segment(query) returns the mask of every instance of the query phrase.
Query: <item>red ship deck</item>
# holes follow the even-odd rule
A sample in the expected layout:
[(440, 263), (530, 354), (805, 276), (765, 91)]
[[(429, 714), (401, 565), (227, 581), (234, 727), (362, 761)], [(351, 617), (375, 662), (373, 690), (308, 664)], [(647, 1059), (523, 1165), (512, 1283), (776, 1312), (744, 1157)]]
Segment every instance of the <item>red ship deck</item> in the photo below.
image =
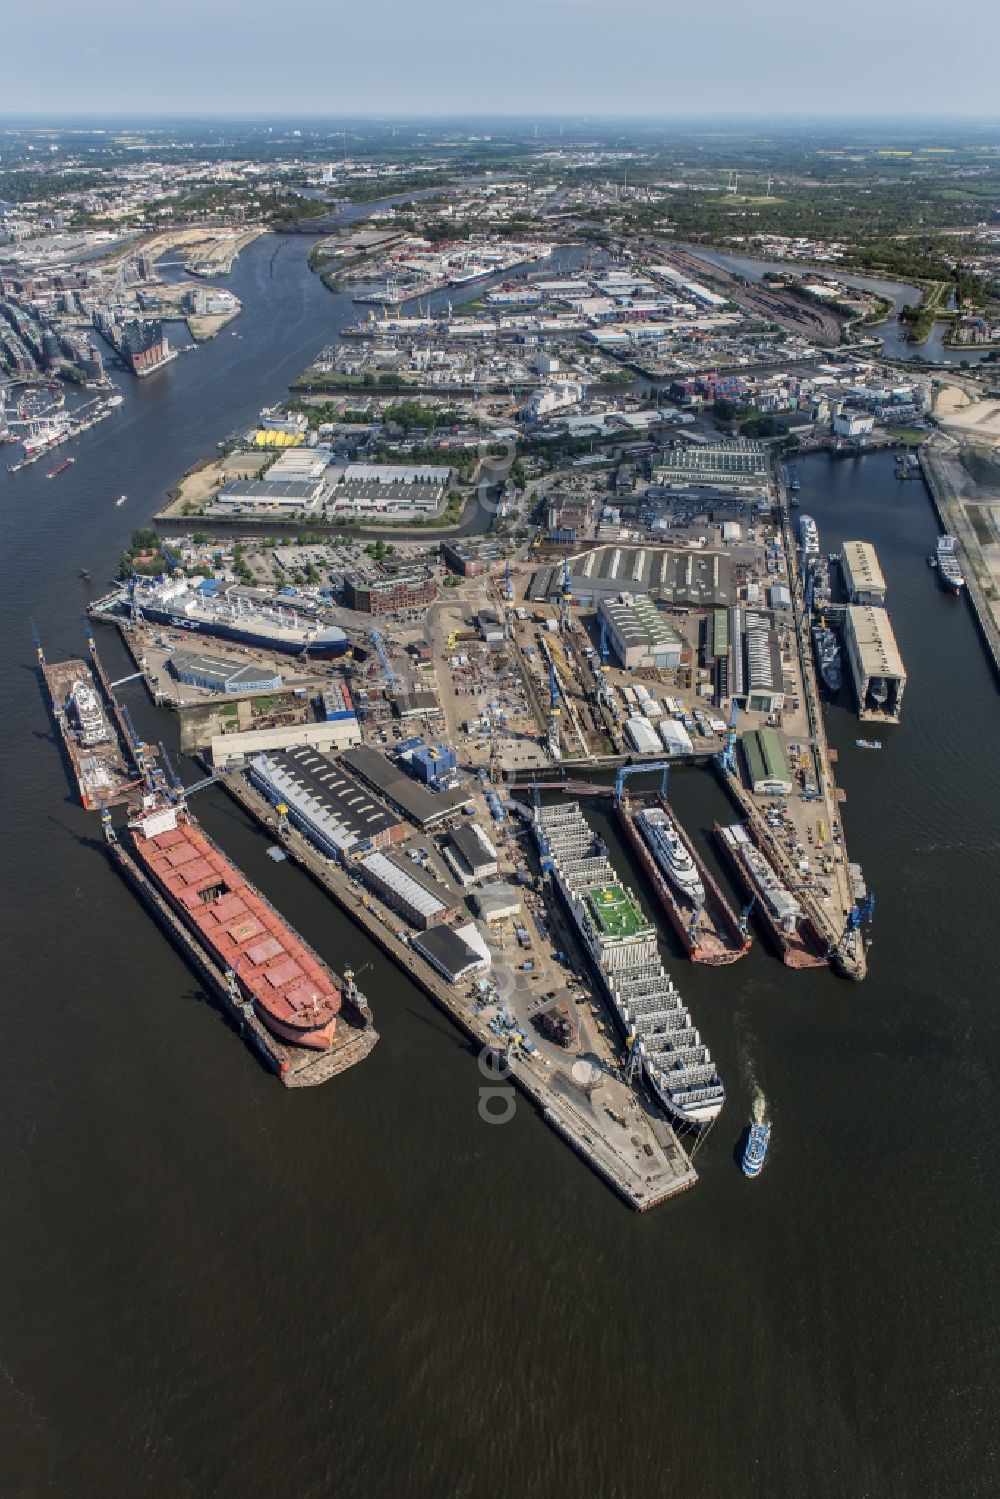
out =
[(226, 968), (235, 969), (240, 987), (250, 997), (261, 1020), (275, 1035), (301, 1046), (323, 1049), (331, 1046), (342, 997), (329, 972), (267, 902), (223, 856), (208, 838), (181, 813), (172, 827), (147, 837), (140, 827), (133, 829), (135, 852), (164, 894)]

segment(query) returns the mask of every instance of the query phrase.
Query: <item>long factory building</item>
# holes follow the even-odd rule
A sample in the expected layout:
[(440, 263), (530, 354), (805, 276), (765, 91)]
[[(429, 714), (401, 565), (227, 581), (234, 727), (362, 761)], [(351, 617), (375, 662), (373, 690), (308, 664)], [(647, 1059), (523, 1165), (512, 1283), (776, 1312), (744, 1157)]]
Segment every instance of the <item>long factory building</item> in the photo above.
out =
[(379, 752), (369, 746), (358, 745), (344, 752), (341, 760), (347, 769), (371, 787), (383, 798), (420, 828), (426, 829), (451, 816), (468, 800), (468, 792), (462, 786), (433, 792), (413, 779)]
[[(729, 554), (696, 548), (667, 549), (660, 545), (647, 546), (607, 544), (579, 554), (570, 560), (570, 586), (575, 603), (598, 607), (602, 601), (625, 594), (648, 595), (672, 607), (698, 609), (735, 604), (737, 595), (732, 579), (732, 562)], [(562, 594), (562, 566), (540, 568), (532, 577), (527, 596), (533, 601), (557, 600)]]
[(289, 818), (327, 857), (340, 858), (364, 845), (380, 851), (404, 839), (408, 830), (401, 820), (371, 794), (371, 790), (347, 772), (340, 763), (305, 745), (255, 756), (250, 765), (250, 780), (274, 804), (285, 804)]

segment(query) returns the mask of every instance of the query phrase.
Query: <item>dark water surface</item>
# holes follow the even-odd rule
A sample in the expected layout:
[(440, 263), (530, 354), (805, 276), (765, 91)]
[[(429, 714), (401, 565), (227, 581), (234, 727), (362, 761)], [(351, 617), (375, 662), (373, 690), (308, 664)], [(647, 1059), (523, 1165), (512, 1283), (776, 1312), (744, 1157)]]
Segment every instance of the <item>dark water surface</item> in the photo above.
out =
[[(0, 1425), (4, 1495), (196, 1496), (361, 1495), (837, 1496), (992, 1495), (997, 1492), (998, 987), (992, 950), (998, 908), (997, 698), (964, 603), (943, 596), (925, 562), (936, 528), (921, 485), (894, 483), (890, 458), (800, 462), (802, 508), (816, 516), (825, 550), (854, 535), (877, 543), (908, 679), (903, 723), (878, 756), (853, 749), (858, 725), (845, 706), (831, 709), (849, 845), (878, 896), (870, 979), (858, 988), (820, 973), (789, 974), (757, 946), (746, 963), (716, 975), (675, 961), (672, 968), (729, 1085), (730, 1103), (697, 1159), (703, 1178), (693, 1192), (641, 1219), (627, 1211), (524, 1105), (502, 1129), (480, 1122), (476, 1063), (462, 1039), (297, 870), (265, 860), (266, 842), (220, 793), (203, 793), (196, 807), (207, 827), (335, 966), (361, 965), (383, 1039), (366, 1063), (322, 1089), (285, 1092), (202, 998), (189, 972), (102, 857), (95, 822), (74, 805), (32, 664), (32, 615), (54, 660), (82, 648), (83, 565), (103, 583), (130, 528), (150, 517), (181, 470), (283, 389), (353, 312), (305, 271), (306, 239), (292, 239), (254, 244), (228, 281), (247, 305), (236, 330), (128, 389), (125, 410), (74, 445), (75, 468), (48, 482), (45, 464), (1, 479), (4, 985), (0, 1009), (0, 1244)], [(758, 1183), (744, 1182), (732, 1156), (757, 1085), (775, 1119), (773, 1155)], [(672, 798), (697, 836), (725, 809), (708, 775), (676, 775)], [(145, 734), (176, 739), (136, 685), (122, 689)], [(125, 663), (112, 634), (101, 632), (109, 664)]]

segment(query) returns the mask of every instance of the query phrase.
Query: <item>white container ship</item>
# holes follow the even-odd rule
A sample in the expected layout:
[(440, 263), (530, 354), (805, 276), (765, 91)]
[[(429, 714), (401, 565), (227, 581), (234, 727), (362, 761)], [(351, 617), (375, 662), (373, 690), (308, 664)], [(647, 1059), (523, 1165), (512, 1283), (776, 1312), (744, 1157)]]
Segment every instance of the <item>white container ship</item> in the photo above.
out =
[(631, 1040), (650, 1087), (674, 1123), (700, 1133), (716, 1119), (725, 1101), (725, 1090), (711, 1056), (660, 959), (656, 930), (643, 913), (634, 894), (622, 884), (576, 802), (535, 809), (533, 827), (544, 865), (549, 869), (603, 993), (626, 1040)]

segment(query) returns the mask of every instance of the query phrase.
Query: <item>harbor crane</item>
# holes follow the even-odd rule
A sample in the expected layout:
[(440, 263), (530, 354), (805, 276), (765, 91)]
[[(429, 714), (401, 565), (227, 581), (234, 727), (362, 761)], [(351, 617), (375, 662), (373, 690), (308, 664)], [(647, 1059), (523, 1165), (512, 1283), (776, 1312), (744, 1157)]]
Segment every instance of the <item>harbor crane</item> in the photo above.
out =
[(599, 617), (600, 634), (599, 649), (601, 665), (606, 669), (609, 657), (609, 633), (606, 619), (603, 614)]
[(847, 927), (845, 935), (858, 932), (863, 924), (870, 923), (873, 918), (875, 901), (873, 892), (869, 892), (865, 899), (859, 904), (854, 904), (848, 917)]
[(730, 718), (725, 745), (719, 756), (719, 762), (724, 771), (732, 775), (736, 775), (736, 754), (737, 728), (739, 716), (739, 704), (734, 697), (731, 702)]
[(550, 658), (549, 669), (549, 708), (547, 745), (549, 752), (555, 760), (561, 758), (561, 753), (559, 737), (560, 701), (562, 693), (554, 662)]
[(369, 632), (369, 639), (377, 655), (382, 668), (390, 691), (395, 692), (397, 688), (397, 678), (391, 667), (387, 649), (381, 631), (374, 629)]
[(163, 766), (172, 783), (174, 792), (180, 796), (184, 793), (183, 783), (177, 773), (165, 746), (161, 740), (159, 746)]
[(572, 597), (572, 588), (568, 560), (564, 554), (562, 568), (561, 594), (560, 603), (560, 625), (563, 632), (568, 632), (571, 627), (570, 604)]
[(146, 761), (148, 746), (144, 743), (136, 730), (128, 707), (122, 704), (118, 704), (119, 711), (127, 733), (136, 764), (141, 774), (145, 775), (148, 769)]
[(640, 762), (630, 765), (622, 765), (617, 772), (614, 785), (613, 802), (616, 809), (621, 807), (626, 795), (625, 783), (632, 775), (662, 773), (659, 794), (666, 800), (671, 762), (666, 760), (650, 762)]
[(633, 1031), (628, 1037), (626, 1042), (627, 1052), (626, 1062), (624, 1071), (625, 1081), (630, 1087), (633, 1083), (636, 1072), (640, 1066), (642, 1058), (643, 1047), (642, 1038)]
[(552, 856), (549, 847), (539, 815), (541, 807), (540, 790), (536, 779), (532, 783), (532, 800), (534, 812), (534, 825), (536, 829), (539, 845), (540, 864), (543, 876), (551, 873), (553, 866)]

